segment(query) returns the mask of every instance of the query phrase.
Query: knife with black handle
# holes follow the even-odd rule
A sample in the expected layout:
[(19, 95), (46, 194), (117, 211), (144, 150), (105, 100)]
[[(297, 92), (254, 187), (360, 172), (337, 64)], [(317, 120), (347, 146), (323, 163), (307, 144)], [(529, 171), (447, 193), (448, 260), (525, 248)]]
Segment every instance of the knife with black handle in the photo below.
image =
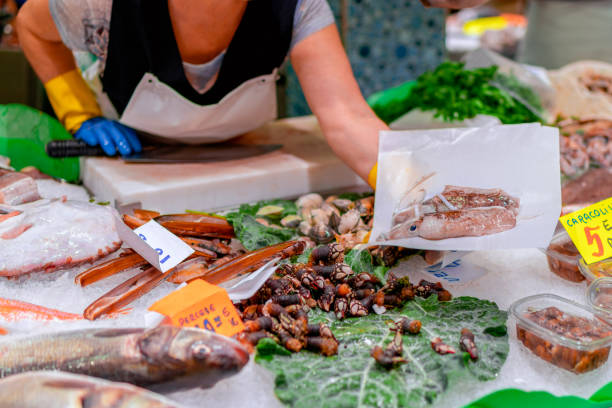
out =
[(48, 156), (55, 158), (77, 157), (84, 156), (104, 156), (105, 154), (100, 146), (90, 146), (81, 140), (71, 139), (65, 140), (57, 140), (49, 142), (46, 146), (46, 152)]
[[(278, 150), (283, 146), (279, 144), (270, 144), (256, 145), (232, 143), (220, 143), (205, 145), (171, 145), (147, 146), (139, 153), (121, 157), (124, 162), (131, 163), (204, 163), (243, 159), (258, 156)], [(104, 152), (100, 146), (89, 146), (83, 141), (71, 139), (72, 140), (58, 140), (50, 142), (46, 145), (46, 152), (50, 157), (57, 158), (89, 156), (106, 156)]]

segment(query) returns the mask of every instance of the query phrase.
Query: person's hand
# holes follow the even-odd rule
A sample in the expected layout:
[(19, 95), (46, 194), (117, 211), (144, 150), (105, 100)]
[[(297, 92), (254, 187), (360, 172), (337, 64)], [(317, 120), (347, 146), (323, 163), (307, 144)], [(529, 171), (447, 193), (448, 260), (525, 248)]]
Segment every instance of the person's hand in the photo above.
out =
[(487, 2), (489, 0), (421, 0), (424, 6), (429, 7), (443, 8), (454, 9), (459, 9), (479, 6)]
[(82, 140), (91, 146), (100, 145), (103, 150), (107, 155), (112, 156), (118, 152), (124, 156), (142, 151), (142, 146), (134, 130), (118, 122), (101, 117), (96, 117), (83, 122), (74, 135), (75, 138)]

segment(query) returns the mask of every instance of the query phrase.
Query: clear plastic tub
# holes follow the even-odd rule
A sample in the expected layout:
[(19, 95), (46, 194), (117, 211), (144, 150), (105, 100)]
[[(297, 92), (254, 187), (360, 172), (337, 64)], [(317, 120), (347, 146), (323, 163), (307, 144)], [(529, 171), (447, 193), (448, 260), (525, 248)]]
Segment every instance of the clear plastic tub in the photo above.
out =
[(547, 258), (550, 270), (561, 278), (574, 282), (582, 282), (585, 278), (578, 267), (578, 262), (581, 257), (577, 249), (566, 232), (562, 231), (554, 235), (549, 246), (545, 251)]
[(591, 310), (584, 306), (558, 296), (550, 294), (544, 294), (523, 298), (511, 305), (510, 312), (516, 326), (518, 340), (535, 355), (546, 361), (559, 367), (577, 374), (581, 374), (595, 369), (605, 364), (608, 359), (612, 342), (612, 327), (596, 317)]
[(608, 323), (612, 325), (612, 278), (598, 278), (589, 287), (587, 293), (587, 303), (593, 310), (596, 315)]
[(590, 264), (586, 264), (583, 258), (580, 258), (578, 264), (580, 271), (590, 285), (594, 281), (600, 278), (606, 278), (604, 277), (612, 278), (612, 258)]

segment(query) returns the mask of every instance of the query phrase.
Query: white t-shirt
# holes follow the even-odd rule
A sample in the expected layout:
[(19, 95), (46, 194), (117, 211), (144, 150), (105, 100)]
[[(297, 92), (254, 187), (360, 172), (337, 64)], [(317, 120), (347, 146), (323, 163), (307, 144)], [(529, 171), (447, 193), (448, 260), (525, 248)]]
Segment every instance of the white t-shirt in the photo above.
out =
[[(106, 59), (108, 43), (112, 0), (49, 0), (50, 12), (65, 45), (73, 51), (86, 51), (90, 52), (98, 57), (103, 68)], [(333, 14), (326, 0), (298, 0), (294, 19), (292, 39), (290, 49), (310, 35), (334, 23)], [(204, 64), (190, 64), (183, 61), (183, 67), (186, 75), (191, 84), (198, 92), (203, 93), (211, 87), (216, 78), (222, 63), (225, 52), (223, 52), (214, 59)]]

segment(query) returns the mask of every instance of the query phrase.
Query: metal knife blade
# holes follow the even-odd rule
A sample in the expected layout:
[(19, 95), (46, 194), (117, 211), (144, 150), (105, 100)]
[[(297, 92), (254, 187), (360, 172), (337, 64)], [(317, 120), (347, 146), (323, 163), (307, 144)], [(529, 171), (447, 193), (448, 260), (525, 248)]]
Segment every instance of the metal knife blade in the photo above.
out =
[(279, 144), (269, 145), (254, 145), (225, 143), (223, 144), (201, 145), (196, 146), (182, 145), (160, 146), (145, 149), (140, 153), (122, 158), (125, 162), (132, 163), (199, 163), (214, 162), (240, 159), (262, 155), (279, 149), (283, 146)]

